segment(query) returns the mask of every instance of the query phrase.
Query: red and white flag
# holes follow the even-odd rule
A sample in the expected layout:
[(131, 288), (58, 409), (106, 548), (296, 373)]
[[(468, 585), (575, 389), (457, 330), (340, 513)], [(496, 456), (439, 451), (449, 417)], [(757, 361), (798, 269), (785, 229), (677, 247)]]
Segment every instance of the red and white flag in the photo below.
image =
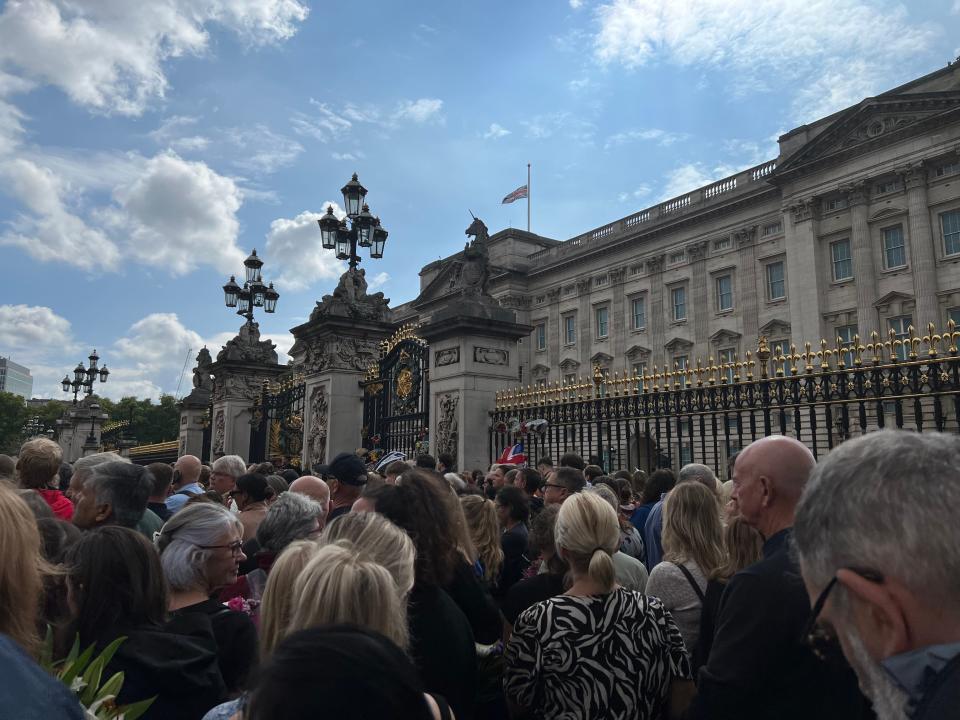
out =
[(523, 451), (523, 443), (521, 442), (504, 449), (497, 462), (499, 464), (505, 464), (522, 465), (527, 461)]
[(518, 188), (503, 198), (501, 204), (509, 204), (519, 199), (528, 198), (528, 186), (525, 185)]

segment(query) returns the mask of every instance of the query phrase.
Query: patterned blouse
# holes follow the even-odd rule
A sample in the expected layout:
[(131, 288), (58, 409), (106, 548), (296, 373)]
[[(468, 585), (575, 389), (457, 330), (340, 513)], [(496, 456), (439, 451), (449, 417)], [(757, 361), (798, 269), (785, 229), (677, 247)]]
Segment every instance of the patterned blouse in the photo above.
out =
[(519, 616), (505, 654), (504, 688), (508, 697), (533, 711), (535, 717), (554, 720), (627, 719), (645, 720), (659, 718), (672, 679), (691, 679), (691, 670), (681, 635), (671, 616), (657, 599), (619, 588), (608, 594), (586, 597), (558, 596), (532, 606)]

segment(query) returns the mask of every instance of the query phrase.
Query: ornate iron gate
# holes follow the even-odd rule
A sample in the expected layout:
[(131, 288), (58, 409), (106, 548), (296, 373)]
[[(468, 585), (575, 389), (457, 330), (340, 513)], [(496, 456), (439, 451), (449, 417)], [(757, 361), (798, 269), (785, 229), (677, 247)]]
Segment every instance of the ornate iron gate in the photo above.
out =
[(298, 373), (282, 376), (275, 382), (265, 383), (259, 399), (251, 409), (250, 462), (263, 462), (268, 460), (278, 467), (291, 466), (300, 468), (304, 438), (304, 407), (305, 385), (303, 376)]
[(363, 445), (376, 457), (385, 452), (396, 450), (403, 452), (409, 457), (429, 452), (428, 426), (429, 398), (428, 347), (425, 341), (416, 335), (417, 325), (406, 325), (381, 344), (381, 360), (368, 368), (367, 376), (360, 384), (364, 390)]

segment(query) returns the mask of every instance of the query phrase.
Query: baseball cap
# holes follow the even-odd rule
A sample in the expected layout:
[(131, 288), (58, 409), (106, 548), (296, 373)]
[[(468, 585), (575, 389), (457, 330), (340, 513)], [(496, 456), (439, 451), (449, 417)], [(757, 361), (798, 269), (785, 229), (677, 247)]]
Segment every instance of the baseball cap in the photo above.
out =
[(332, 476), (344, 484), (359, 486), (363, 485), (367, 482), (366, 467), (362, 459), (354, 453), (345, 452), (339, 454), (328, 464), (316, 468), (316, 472), (325, 475)]

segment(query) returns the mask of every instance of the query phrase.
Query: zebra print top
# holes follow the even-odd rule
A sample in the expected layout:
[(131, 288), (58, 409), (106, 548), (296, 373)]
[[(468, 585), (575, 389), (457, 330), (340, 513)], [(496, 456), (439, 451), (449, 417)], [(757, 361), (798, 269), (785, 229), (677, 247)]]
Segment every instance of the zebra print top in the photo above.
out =
[(505, 652), (506, 665), (504, 685), (506, 695), (522, 706), (530, 708), (536, 717), (557, 720), (625, 719), (642, 720), (658, 718), (667, 695), (671, 679), (691, 679), (691, 669), (680, 631), (659, 600), (639, 593), (619, 588), (606, 595), (579, 597), (561, 595), (532, 606), (520, 615)]

